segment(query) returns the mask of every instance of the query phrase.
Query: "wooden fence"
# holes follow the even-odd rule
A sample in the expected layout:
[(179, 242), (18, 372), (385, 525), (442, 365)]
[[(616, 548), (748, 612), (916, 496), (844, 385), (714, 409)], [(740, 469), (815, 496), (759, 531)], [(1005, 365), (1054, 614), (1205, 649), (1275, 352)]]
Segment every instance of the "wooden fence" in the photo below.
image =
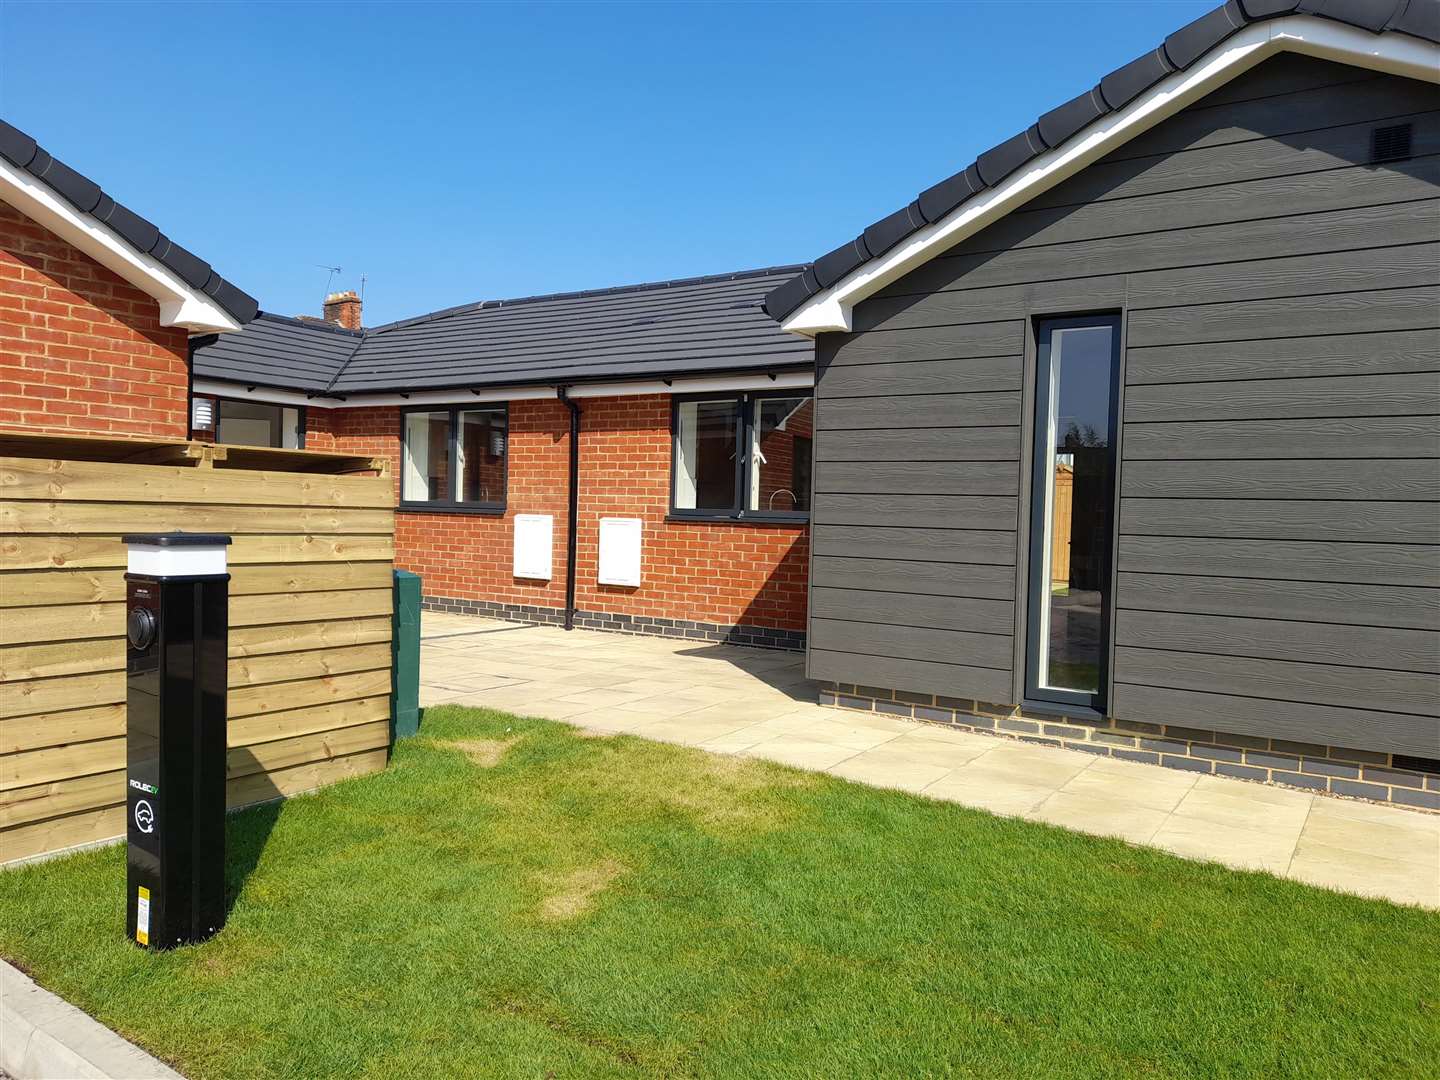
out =
[(124, 533), (179, 530), (230, 534), (230, 591), (227, 791), (231, 807), (256, 802), (384, 768), (390, 740), (392, 569), (394, 546), (394, 488), (380, 461), (338, 455), (174, 442), (0, 434), (0, 863), (123, 835), (125, 790)]

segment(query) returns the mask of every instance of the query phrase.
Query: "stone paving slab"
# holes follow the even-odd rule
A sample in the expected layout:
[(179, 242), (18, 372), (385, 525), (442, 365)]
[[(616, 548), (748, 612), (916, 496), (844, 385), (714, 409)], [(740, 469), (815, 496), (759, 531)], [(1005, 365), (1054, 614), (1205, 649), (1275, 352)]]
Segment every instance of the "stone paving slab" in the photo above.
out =
[(457, 703), (561, 720), (597, 734), (625, 733), (725, 753), (759, 757), (860, 782), (1160, 848), (1185, 857), (1274, 873), (1326, 888), (1440, 909), (1440, 815), (1134, 763), (895, 718), (818, 706), (800, 654), (710, 643), (533, 626), (427, 611), (422, 617), (421, 704)]

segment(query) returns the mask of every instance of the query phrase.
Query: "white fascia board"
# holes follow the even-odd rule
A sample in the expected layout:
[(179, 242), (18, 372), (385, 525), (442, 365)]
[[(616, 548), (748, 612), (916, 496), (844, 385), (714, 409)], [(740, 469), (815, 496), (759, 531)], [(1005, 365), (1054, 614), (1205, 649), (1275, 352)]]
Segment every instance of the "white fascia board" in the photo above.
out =
[(378, 406), (405, 406), (435, 404), (456, 405), (478, 402), (549, 399), (558, 397), (555, 387), (535, 386), (485, 389), (475, 392), (460, 390), (417, 391), (407, 395), (391, 394), (355, 395), (341, 398), (210, 379), (197, 378), (194, 382), (194, 393), (203, 395), (284, 405), (339, 409)]
[(135, 249), (105, 225), (75, 209), (40, 180), (6, 160), (0, 158), (0, 199), (155, 299), (159, 303), (161, 325), (182, 327), (199, 334), (235, 332), (242, 326), (204, 292), (189, 285), (159, 261)]
[(1379, 35), (1314, 16), (1291, 16), (1249, 25), (1183, 71), (1173, 73), (1119, 111), (1106, 115), (1060, 146), (1039, 155), (996, 186), (966, 201), (948, 216), (917, 231), (891, 251), (864, 264), (843, 279), (817, 294), (781, 322), (782, 329), (809, 337), (824, 332), (851, 332), (853, 306), (1109, 153), (1280, 51), (1289, 51), (1423, 81), (1440, 82), (1440, 47), (1393, 31)]
[(575, 399), (639, 395), (668, 394), (686, 394), (699, 392), (810, 388), (815, 384), (813, 371), (775, 373), (773, 377), (765, 374), (738, 376), (693, 377), (672, 379), (669, 383), (658, 381), (599, 383), (575, 385), (567, 390), (568, 396)]
[[(559, 396), (559, 386), (533, 386), (483, 389), (478, 392), (446, 390), (414, 392), (405, 397), (397, 394), (354, 395), (338, 398), (209, 379), (196, 378), (192, 392), (201, 395), (282, 405), (337, 409), (347, 409), (382, 406), (461, 405), (469, 403), (554, 399)], [(568, 387), (567, 395), (573, 399), (645, 395), (757, 390), (808, 389), (814, 387), (814, 373), (809, 371), (754, 375), (677, 378), (668, 384), (659, 380), (584, 384)]]

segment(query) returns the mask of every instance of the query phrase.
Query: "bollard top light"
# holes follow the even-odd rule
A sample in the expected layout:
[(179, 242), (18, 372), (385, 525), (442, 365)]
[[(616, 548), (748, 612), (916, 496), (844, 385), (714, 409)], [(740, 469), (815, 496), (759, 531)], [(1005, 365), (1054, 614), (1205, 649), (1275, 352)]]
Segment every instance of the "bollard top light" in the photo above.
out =
[(127, 573), (159, 577), (190, 577), (227, 574), (226, 548), (232, 541), (229, 535), (177, 532), (129, 535), (121, 537), (128, 549)]

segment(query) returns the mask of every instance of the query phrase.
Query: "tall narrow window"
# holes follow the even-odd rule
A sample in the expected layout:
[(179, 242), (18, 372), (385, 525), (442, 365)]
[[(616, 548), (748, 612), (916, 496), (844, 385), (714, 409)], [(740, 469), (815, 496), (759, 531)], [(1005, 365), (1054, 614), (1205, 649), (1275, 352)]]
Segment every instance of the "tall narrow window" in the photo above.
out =
[(1049, 320), (1038, 326), (1034, 465), (1031, 490), (1030, 588), (1028, 618), (1027, 697), (1035, 700), (1104, 708), (1110, 646), (1108, 641), (1119, 349), (1118, 316)]

